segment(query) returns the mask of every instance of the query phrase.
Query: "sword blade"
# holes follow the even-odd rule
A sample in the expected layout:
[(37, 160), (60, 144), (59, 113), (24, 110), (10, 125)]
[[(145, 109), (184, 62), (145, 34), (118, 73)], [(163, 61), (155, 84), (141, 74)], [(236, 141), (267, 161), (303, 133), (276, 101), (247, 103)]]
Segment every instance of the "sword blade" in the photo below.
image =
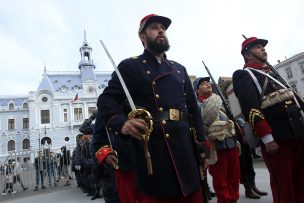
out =
[(132, 98), (122, 77), (119, 70), (118, 69), (116, 65), (107, 48), (101, 39), (100, 42), (106, 53), (113, 66), (118, 77), (121, 84), (126, 95), (128, 101), (132, 110), (132, 111), (137, 109), (136, 108)]
[(106, 125), (105, 126), (106, 132), (108, 137), (109, 143), (111, 149), (114, 150), (113, 147), (109, 133)]

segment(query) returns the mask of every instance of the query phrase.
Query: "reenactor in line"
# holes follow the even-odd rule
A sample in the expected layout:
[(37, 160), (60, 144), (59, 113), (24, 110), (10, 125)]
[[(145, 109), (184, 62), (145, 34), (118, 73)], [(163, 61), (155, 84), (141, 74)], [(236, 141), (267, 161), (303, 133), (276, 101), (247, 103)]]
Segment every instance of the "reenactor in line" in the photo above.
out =
[[(238, 136), (237, 138), (239, 142), (241, 147), (240, 162), (240, 181), (243, 185), (245, 189), (245, 195), (247, 198), (254, 199), (260, 199), (262, 195), (263, 196), (265, 196), (269, 193), (260, 190), (257, 188), (255, 179), (256, 175), (254, 170), (253, 161), (253, 156), (251, 152), (251, 149), (249, 145), (244, 138), (245, 137)], [(251, 134), (247, 136), (253, 136), (252, 131), (248, 123), (243, 120), (240, 116), (237, 120), (237, 121), (239, 125), (243, 131), (244, 134)]]
[(267, 53), (265, 49), (268, 41), (264, 39), (260, 39), (252, 37), (245, 40), (242, 44), (241, 53), (245, 61), (244, 70), (237, 70), (233, 75), (233, 89), (239, 101), (241, 108), (246, 120), (251, 126), (255, 135), (260, 138), (262, 143), (261, 150), (263, 158), (270, 174), (270, 181), (274, 202), (288, 202), (292, 203), (304, 201), (304, 190), (302, 188), (304, 180), (304, 163), (303, 159), (304, 155), (304, 143), (303, 104), (299, 106), (300, 99), (295, 98), (296, 94), (292, 90), (287, 88), (284, 81), (279, 78), (267, 63)]
[(202, 122), (206, 131), (207, 139), (210, 144), (210, 159), (208, 160), (209, 168), (209, 172), (213, 178), (213, 185), (217, 198), (217, 202), (220, 203), (224, 202), (235, 203), (239, 198), (239, 183), (240, 175), (239, 156), (239, 152), (235, 135), (234, 123), (228, 118), (224, 109), (223, 108), (223, 103), (221, 97), (212, 92), (212, 88), (209, 82), (210, 78), (208, 77), (201, 77), (203, 78), (198, 78), (194, 81), (193, 86), (198, 96), (197, 97), (201, 111), (203, 122)]
[[(166, 17), (152, 14), (144, 17), (140, 22), (138, 34), (141, 42), (144, 47), (144, 51), (142, 55), (124, 60), (119, 64), (118, 68), (135, 104), (142, 107), (145, 111), (141, 110), (135, 110), (131, 112), (130, 119), (126, 116), (121, 107), (123, 103), (127, 98), (117, 74), (114, 73), (108, 85), (98, 99), (98, 109), (101, 113), (107, 127), (112, 129), (114, 133), (123, 138), (132, 140), (132, 147), (135, 153), (131, 154), (136, 159), (135, 176), (137, 185), (136, 189), (140, 192), (140, 202), (181, 202), (194, 203), (202, 201), (199, 167), (198, 159), (206, 152), (205, 135), (200, 114), (190, 79), (184, 66), (172, 60), (168, 60), (165, 52), (169, 50), (169, 44), (166, 31), (172, 21)], [(196, 155), (196, 146), (199, 146), (200, 150)], [(153, 124), (151, 124), (149, 113), (153, 119)], [(191, 133), (195, 129), (195, 139)], [(138, 114), (147, 116), (136, 117)]]
[(72, 170), (75, 174), (76, 179), (77, 183), (77, 187), (82, 188), (83, 186), (83, 184), (81, 180), (81, 149), (80, 145), (83, 134), (78, 134), (76, 137), (76, 146), (73, 152), (72, 157), (72, 167), (71, 165)]
[(82, 125), (79, 130), (84, 135), (81, 137), (85, 139), (84, 145), (83, 143), (82, 148), (82, 162), (81, 167), (84, 171), (85, 175), (84, 174), (85, 180), (86, 190), (88, 194), (88, 196), (92, 196), (91, 200), (94, 200), (103, 196), (100, 193), (101, 183), (102, 173), (100, 173), (101, 169), (97, 162), (91, 141), (93, 133), (94, 125), (92, 125), (92, 123), (96, 116), (96, 112), (95, 112), (88, 118), (90, 119), (86, 119)]

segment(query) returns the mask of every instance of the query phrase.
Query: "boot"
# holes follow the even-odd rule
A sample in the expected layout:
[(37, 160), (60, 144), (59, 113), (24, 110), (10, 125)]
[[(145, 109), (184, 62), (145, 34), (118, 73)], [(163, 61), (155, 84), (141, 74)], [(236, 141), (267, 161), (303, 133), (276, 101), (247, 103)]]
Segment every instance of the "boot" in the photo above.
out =
[(34, 191), (38, 191), (38, 186), (35, 186), (35, 187)]
[(93, 190), (92, 192), (91, 188), (88, 188), (87, 192), (87, 196), (92, 196), (93, 194)]
[(254, 199), (260, 199), (261, 197), (256, 193), (254, 191), (251, 186), (250, 182), (246, 182), (243, 184), (245, 189), (245, 194), (247, 198)]
[(263, 191), (260, 191), (256, 186), (255, 181), (251, 181), (253, 182), (250, 182), (251, 187), (253, 191), (257, 194), (261, 196), (265, 196), (269, 194), (268, 193)]
[(96, 193), (92, 196), (91, 200), (94, 200), (98, 198), (98, 194)]

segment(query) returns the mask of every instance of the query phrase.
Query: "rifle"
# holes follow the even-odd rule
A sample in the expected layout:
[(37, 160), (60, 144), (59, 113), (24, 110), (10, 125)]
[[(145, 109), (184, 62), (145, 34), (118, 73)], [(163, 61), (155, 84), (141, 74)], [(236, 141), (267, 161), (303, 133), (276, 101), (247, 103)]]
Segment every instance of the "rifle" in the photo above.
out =
[(226, 112), (227, 117), (231, 120), (232, 120), (235, 126), (235, 129), (238, 136), (243, 136), (243, 132), (238, 124), (231, 111), (228, 100), (226, 98), (223, 94), (222, 92), (215, 81), (211, 73), (208, 68), (205, 64), (203, 60), (202, 62), (209, 76), (213, 83), (215, 88), (219, 95), (221, 99)]
[[(295, 97), (294, 98), (296, 104), (299, 108), (300, 110), (300, 114), (302, 118), (303, 121), (304, 119), (304, 112), (303, 114), (304, 106), (304, 102), (303, 98), (299, 95), (297, 91), (293, 90), (295, 89), (291, 87), (277, 71), (267, 60), (265, 63), (270, 69), (274, 74), (275, 76), (285, 87), (293, 91)], [(242, 36), (245, 38), (243, 39), (247, 39), (247, 38), (243, 33)]]

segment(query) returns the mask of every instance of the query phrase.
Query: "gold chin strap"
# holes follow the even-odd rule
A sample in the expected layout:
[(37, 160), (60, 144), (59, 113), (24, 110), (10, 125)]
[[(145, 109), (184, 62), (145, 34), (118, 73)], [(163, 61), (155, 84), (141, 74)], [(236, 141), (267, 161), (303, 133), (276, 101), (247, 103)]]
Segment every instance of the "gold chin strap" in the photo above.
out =
[(143, 137), (144, 143), (144, 151), (147, 164), (148, 175), (153, 175), (152, 163), (150, 154), (148, 146), (149, 139), (151, 134), (153, 130), (153, 120), (151, 115), (147, 110), (141, 109), (137, 109), (132, 111), (128, 114), (128, 117), (129, 119), (138, 118), (145, 120), (145, 121), (148, 126), (148, 130), (145, 132), (141, 132)]

